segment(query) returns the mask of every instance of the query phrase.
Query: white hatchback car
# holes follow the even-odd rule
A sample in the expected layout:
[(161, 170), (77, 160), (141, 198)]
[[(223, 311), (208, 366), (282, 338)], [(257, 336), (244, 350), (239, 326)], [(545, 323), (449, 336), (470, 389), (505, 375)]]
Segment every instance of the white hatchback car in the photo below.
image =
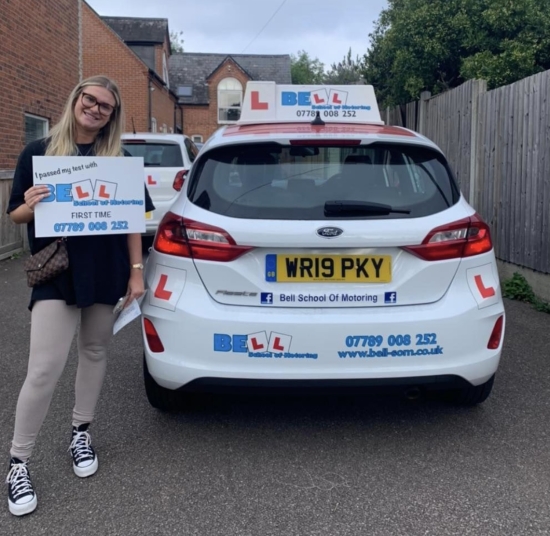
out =
[(239, 124), (220, 129), (201, 150), (180, 196), (160, 224), (146, 268), (148, 294), (143, 303), (144, 363), (145, 388), (151, 405), (161, 409), (178, 408), (186, 392), (226, 388), (316, 387), (363, 388), (375, 387), (396, 388), (412, 397), (426, 390), (441, 390), (464, 405), (482, 403), (490, 394), (501, 355), (505, 316), (490, 230), (462, 196), (444, 155), (433, 142), (416, 133), (402, 128), (383, 126), (372, 86), (301, 87), (249, 82)]
[(143, 157), (144, 161), (145, 181), (152, 200), (155, 206), (155, 210), (146, 214), (146, 234), (155, 235), (159, 223), (169, 209), (184, 184), (185, 176), (189, 171), (199, 151), (189, 137), (179, 134), (146, 133), (123, 133), (122, 140), (124, 149), (135, 157)]

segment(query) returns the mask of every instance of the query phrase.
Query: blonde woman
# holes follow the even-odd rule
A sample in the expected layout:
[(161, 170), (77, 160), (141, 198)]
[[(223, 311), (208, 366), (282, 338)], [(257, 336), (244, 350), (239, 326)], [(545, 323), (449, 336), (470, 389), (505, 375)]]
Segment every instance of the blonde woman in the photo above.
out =
[[(72, 436), (69, 449), (72, 455), (74, 473), (81, 478), (93, 475), (98, 470), (98, 458), (92, 446), (88, 429), (93, 418), (106, 370), (107, 346), (110, 340), (115, 319), (113, 307), (121, 296), (129, 295), (127, 304), (144, 294), (141, 238), (139, 234), (73, 237), (67, 239), (69, 269), (48, 282), (33, 288), (29, 307), (31, 313), (30, 351), (28, 372), (17, 403), (9, 471), (7, 476), (9, 509), (13, 515), (23, 515), (34, 511), (37, 505), (37, 497), (30, 478), (28, 463), (39, 431), (47, 414), (55, 387), (64, 369), (79, 320), (78, 349), (78, 365), (75, 387), (75, 403), (72, 416)], [(70, 95), (60, 121), (51, 131), (48, 137), (31, 143), (22, 151), (17, 164), (8, 212), (13, 222), (26, 225), (31, 253), (36, 253), (52, 242), (55, 238), (36, 238), (34, 230), (34, 211), (37, 204), (50, 194), (45, 186), (33, 186), (32, 156), (123, 156), (121, 137), (123, 126), (123, 112), (119, 90), (114, 82), (106, 77), (96, 76), (83, 81), (76, 86)], [(146, 189), (146, 212), (154, 209)]]

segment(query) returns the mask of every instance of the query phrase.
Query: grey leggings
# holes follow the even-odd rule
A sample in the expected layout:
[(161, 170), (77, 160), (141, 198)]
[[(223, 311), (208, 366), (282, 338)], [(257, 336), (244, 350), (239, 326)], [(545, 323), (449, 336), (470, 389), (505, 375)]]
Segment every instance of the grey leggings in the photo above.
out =
[(27, 376), (20, 393), (16, 409), (15, 428), (11, 451), (11, 456), (26, 460), (31, 456), (37, 436), (47, 414), (55, 388), (61, 376), (66, 364), (79, 319), (81, 322), (78, 339), (78, 352), (79, 356), (75, 387), (75, 404), (73, 412), (73, 426), (92, 422), (106, 371), (106, 348), (111, 337), (115, 316), (112, 311), (114, 307), (101, 304), (82, 309), (67, 305), (63, 300), (45, 300), (35, 302), (32, 310), (31, 323), (30, 354)]

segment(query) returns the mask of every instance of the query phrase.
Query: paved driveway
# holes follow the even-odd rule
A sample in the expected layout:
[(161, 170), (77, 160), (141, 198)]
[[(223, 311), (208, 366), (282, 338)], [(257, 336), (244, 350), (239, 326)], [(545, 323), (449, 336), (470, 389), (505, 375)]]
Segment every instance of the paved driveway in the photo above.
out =
[[(213, 399), (207, 406), (185, 415), (170, 416), (159, 413), (148, 405), (142, 385), (140, 330), (137, 323), (127, 327), (115, 338), (108, 375), (92, 433), (100, 458), (100, 471), (88, 480), (79, 480), (72, 472), (68, 448), (75, 367), (74, 348), (41, 433), (31, 467), (40, 502), (37, 512), (25, 518), (13, 518), (8, 512), (4, 490), (0, 512), (0, 535), (245, 535), (256, 536), (279, 535), (404, 535), (517, 536), (550, 534), (550, 317), (519, 303), (507, 302), (508, 328), (502, 366), (491, 399), (476, 409), (462, 409), (430, 402), (410, 402), (381, 398), (260, 399), (251, 397)], [(28, 295), (20, 260), (0, 262), (0, 331), (1, 335), (0, 442), (7, 463), (17, 396), (25, 374), (28, 345), (29, 314), (26, 310)]]

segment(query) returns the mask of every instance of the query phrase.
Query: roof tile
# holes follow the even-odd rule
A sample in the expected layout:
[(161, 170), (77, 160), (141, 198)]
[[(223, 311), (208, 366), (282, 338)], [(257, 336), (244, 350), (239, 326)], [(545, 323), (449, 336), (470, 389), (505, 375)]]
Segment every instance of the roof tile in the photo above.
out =
[(291, 84), (290, 55), (258, 55), (199, 53), (184, 53), (171, 56), (169, 62), (170, 87), (177, 92), (177, 86), (192, 86), (193, 92), (192, 97), (180, 97), (180, 102), (184, 104), (209, 104), (207, 79), (212, 73), (226, 58), (230, 57), (256, 81), (273, 81), (279, 84)]
[(108, 25), (127, 43), (135, 42), (150, 43), (164, 43), (165, 38), (168, 33), (168, 19), (121, 17), (101, 17), (104, 22)]

